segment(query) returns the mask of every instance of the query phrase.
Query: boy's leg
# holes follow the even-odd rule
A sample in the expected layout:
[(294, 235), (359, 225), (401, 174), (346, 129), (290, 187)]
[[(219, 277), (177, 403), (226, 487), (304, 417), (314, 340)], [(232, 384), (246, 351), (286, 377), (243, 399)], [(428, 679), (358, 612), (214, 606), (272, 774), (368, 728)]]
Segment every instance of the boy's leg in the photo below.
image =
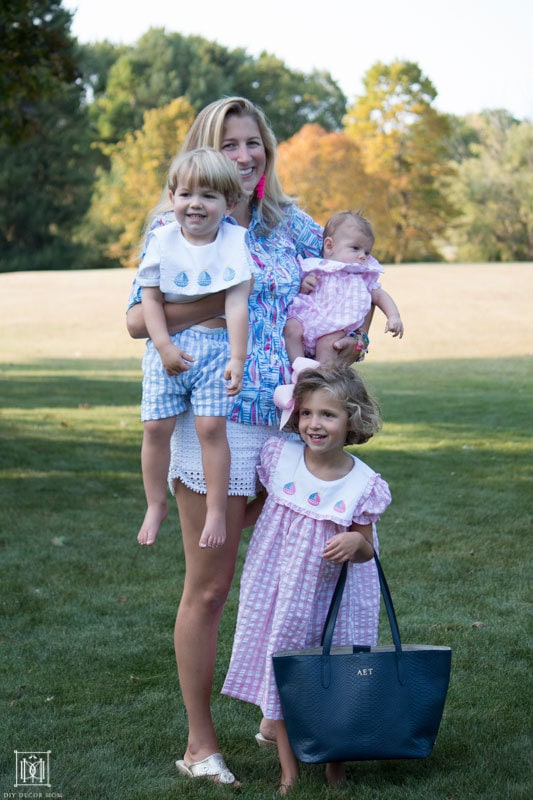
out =
[(303, 332), (303, 328), (299, 320), (295, 318), (289, 318), (286, 323), (284, 329), (284, 336), (286, 348), (289, 358), (291, 365), (298, 356), (304, 357)]
[(195, 416), (196, 429), (202, 452), (202, 462), (207, 491), (206, 502), (206, 519), (199, 543), (200, 548), (222, 546), (226, 538), (226, 510), (230, 471), (230, 452), (226, 434), (226, 418), (221, 416), (217, 417)]
[(165, 520), (168, 514), (167, 497), (167, 483), (170, 460), (170, 442), (175, 424), (175, 416), (163, 419), (145, 421), (144, 426), (141, 460), (145, 493), (148, 507), (137, 538), (139, 543), (145, 545), (152, 545), (156, 540), (161, 523)]

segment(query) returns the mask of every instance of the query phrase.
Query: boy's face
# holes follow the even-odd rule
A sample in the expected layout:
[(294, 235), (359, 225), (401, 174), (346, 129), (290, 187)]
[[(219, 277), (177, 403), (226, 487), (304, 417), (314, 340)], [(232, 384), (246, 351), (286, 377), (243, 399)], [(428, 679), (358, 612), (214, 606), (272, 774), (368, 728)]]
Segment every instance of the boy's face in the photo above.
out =
[(209, 187), (191, 186), (179, 183), (174, 193), (169, 192), (170, 198), (175, 216), (182, 229), (183, 236), (193, 244), (198, 245), (208, 244), (215, 240), (222, 218), (229, 210), (225, 196)]
[(325, 257), (347, 264), (356, 263), (365, 263), (368, 256), (371, 252), (373, 244), (373, 240), (362, 231), (357, 224), (351, 221), (345, 221), (336, 231), (332, 237), (325, 237), (324, 242), (323, 249)]

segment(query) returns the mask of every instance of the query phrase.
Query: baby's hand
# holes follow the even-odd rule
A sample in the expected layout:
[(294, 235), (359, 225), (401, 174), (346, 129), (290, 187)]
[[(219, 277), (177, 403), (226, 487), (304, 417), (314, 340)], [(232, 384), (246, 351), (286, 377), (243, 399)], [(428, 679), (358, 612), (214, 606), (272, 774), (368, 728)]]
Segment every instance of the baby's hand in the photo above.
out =
[(302, 279), (299, 290), (301, 294), (309, 294), (313, 292), (316, 288), (318, 284), (318, 277), (315, 273), (311, 272), (305, 275)]
[(227, 392), (228, 396), (232, 396), (236, 395), (241, 391), (244, 367), (244, 363), (241, 359), (231, 358), (226, 366), (224, 374), (224, 378), (227, 382)]
[(398, 337), (401, 339), (403, 336), (404, 328), (403, 323), (399, 315), (394, 314), (387, 318), (387, 322), (385, 328), (385, 333), (390, 332), (393, 334), (393, 337)]
[(184, 352), (182, 349), (171, 343), (163, 348), (159, 351), (164, 368), (168, 375), (177, 375), (189, 369), (189, 364), (195, 360), (192, 356)]

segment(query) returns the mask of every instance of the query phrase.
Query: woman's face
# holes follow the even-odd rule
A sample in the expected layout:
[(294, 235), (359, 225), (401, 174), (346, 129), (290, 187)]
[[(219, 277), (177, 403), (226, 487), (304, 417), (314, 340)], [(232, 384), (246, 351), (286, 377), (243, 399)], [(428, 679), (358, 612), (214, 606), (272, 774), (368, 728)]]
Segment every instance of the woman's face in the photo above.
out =
[(226, 119), (220, 151), (237, 165), (245, 194), (251, 196), (266, 168), (266, 154), (259, 128), (255, 120), (249, 116), (238, 116), (231, 114)]

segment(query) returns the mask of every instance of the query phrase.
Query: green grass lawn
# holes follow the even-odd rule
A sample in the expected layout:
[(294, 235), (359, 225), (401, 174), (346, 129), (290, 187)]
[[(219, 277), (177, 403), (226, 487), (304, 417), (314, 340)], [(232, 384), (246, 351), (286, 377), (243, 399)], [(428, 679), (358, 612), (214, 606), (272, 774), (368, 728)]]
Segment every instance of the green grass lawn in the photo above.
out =
[[(0, 405), (1, 576), (1, 793), (15, 793), (15, 751), (50, 751), (50, 789), (33, 790), (68, 800), (135, 800), (230, 796), (232, 790), (178, 777), (173, 762), (186, 746), (186, 727), (173, 656), (172, 629), (184, 573), (177, 514), (174, 508), (154, 549), (139, 548), (135, 537), (145, 508), (140, 468), (140, 366), (137, 360), (78, 360), (2, 365)], [(291, 797), (401, 800), (517, 800), (531, 797), (530, 747), (531, 701), (530, 630), (527, 601), (530, 572), (531, 425), (532, 361), (520, 358), (364, 363), (360, 370), (381, 401), (385, 423), (381, 434), (359, 450), (359, 455), (390, 482), (394, 501), (380, 525), (381, 554), (405, 642), (449, 645), (453, 649), (451, 682), (442, 725), (433, 754), (424, 761), (366, 762), (349, 765), (349, 783), (338, 790), (327, 789), (320, 766), (306, 766)], [(274, 797), (278, 773), (276, 754), (258, 749), (253, 739), (260, 717), (259, 709), (219, 695), (230, 651), (238, 598), (237, 579), (223, 617), (213, 705), (222, 748), (232, 769), (245, 784), (241, 794), (253, 798)], [(250, 534), (246, 531), (241, 548), (239, 570)], [(390, 641), (385, 624), (381, 642)]]

